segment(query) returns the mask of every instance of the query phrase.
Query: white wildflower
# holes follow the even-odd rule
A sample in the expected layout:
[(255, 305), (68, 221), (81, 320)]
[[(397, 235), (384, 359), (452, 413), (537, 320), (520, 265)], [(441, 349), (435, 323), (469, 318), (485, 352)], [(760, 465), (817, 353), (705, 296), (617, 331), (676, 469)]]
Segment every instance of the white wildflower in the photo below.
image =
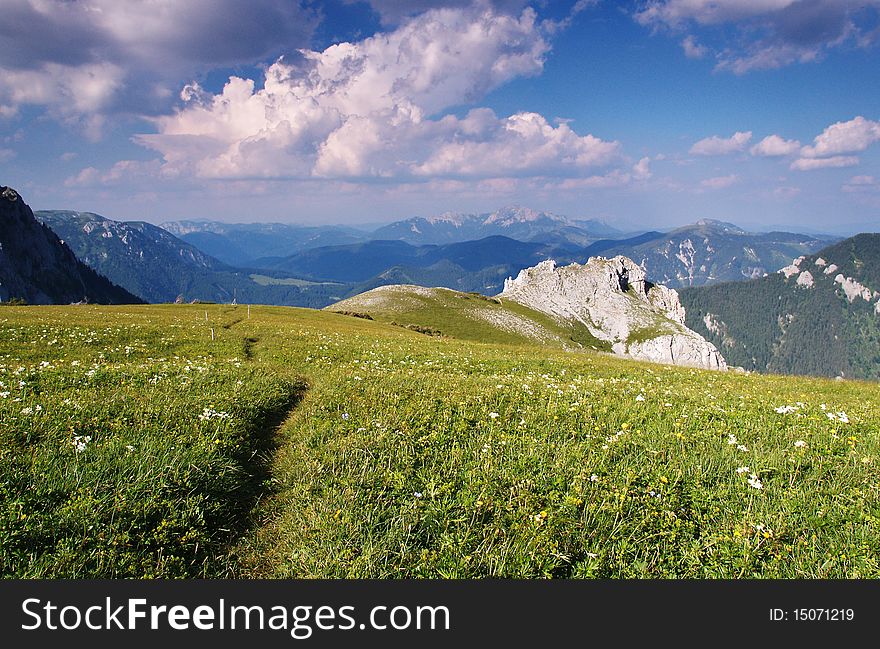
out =
[(750, 467), (746, 466), (741, 466), (736, 469), (736, 473), (739, 474), (750, 473)]
[(794, 447), (797, 448), (803, 448), (807, 445), (805, 441), (803, 440), (798, 440), (794, 442)]
[(759, 490), (763, 489), (763, 484), (759, 478), (756, 474), (752, 473), (748, 480), (748, 485), (753, 488)]
[(500, 416), (499, 413), (495, 412), (490, 412), (489, 415), (490, 418), (495, 419), (499, 417)]
[(638, 402), (644, 402), (645, 400), (645, 398), (643, 394), (640, 394), (634, 399)]

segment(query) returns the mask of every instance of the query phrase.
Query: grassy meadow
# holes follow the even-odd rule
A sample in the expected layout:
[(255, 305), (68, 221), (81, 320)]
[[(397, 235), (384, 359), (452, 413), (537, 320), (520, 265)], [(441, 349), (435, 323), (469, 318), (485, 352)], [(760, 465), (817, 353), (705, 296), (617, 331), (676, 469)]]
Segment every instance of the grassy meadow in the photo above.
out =
[(430, 336), (392, 325), (333, 313), (284, 308), (219, 305), (170, 305), (134, 307), (5, 307), (0, 310), (0, 574), (6, 577), (440, 577), (855, 578), (880, 576), (880, 387), (874, 383), (709, 372), (626, 361), (605, 354)]

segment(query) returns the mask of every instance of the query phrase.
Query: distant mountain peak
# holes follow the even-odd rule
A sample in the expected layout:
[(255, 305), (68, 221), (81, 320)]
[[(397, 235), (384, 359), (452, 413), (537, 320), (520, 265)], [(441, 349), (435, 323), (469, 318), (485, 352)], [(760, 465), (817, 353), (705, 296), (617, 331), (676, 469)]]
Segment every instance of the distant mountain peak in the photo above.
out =
[[(449, 211), (442, 214), (426, 217), (423, 220), (433, 225), (440, 223), (450, 223), (458, 227), (460, 227), (466, 220), (473, 219), (474, 215), (465, 214)], [(409, 219), (409, 221), (416, 221), (420, 219), (415, 218), (413, 219)]]
[(513, 206), (506, 206), (496, 211), (489, 214), (483, 221), (483, 225), (496, 224), (503, 226), (518, 223), (527, 223), (542, 220), (548, 220), (563, 223), (568, 223), (569, 221), (566, 217), (525, 207), (515, 205)]
[(734, 224), (714, 219), (702, 218), (695, 223), (696, 226), (713, 228), (723, 230), (721, 231), (741, 234), (745, 234), (748, 232)]

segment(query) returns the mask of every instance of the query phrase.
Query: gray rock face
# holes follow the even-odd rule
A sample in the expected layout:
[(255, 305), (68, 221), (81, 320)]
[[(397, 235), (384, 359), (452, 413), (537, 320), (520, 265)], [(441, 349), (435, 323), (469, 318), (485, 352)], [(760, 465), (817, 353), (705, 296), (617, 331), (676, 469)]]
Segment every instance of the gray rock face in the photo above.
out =
[(506, 279), (500, 298), (512, 300), (558, 319), (582, 323), (596, 338), (610, 342), (615, 353), (644, 360), (711, 369), (726, 369), (726, 362), (715, 346), (684, 325), (685, 313), (675, 290), (649, 283), (642, 268), (627, 257), (618, 256), (611, 259), (593, 257), (584, 265), (574, 264), (559, 268), (551, 259), (521, 271), (515, 279)]
[(0, 186), (0, 301), (20, 299), (32, 304), (63, 304), (82, 301), (97, 303), (141, 303), (140, 299), (108, 281), (77, 260), (73, 252), (48, 228), (38, 223), (31, 210), (13, 188)]

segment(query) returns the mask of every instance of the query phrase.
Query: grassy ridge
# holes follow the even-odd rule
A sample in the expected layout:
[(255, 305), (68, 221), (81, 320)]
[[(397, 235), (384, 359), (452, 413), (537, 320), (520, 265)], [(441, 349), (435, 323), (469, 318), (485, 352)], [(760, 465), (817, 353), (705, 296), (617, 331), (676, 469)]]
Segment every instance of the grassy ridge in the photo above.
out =
[[(0, 316), (3, 341), (0, 378), (11, 395), (1, 400), (3, 512), (2, 541), (3, 573), (8, 574), (231, 574), (239, 576), (423, 577), (880, 577), (879, 395), (876, 384), (717, 373), (637, 363), (603, 355), (435, 338), (378, 322), (309, 310), (259, 307), (248, 320), (245, 308), (210, 306), (207, 324), (202, 306), (120, 308), (6, 309)], [(254, 483), (258, 470), (242, 470), (260, 427), (253, 423), (287, 407), (299, 376), (310, 388), (282, 428), (267, 479)], [(172, 520), (175, 533), (155, 539), (155, 522), (120, 525), (107, 485)], [(254, 526), (229, 551), (225, 520), (244, 521), (242, 510), (255, 503), (254, 488), (264, 495), (253, 512)], [(40, 388), (24, 400), (11, 384), (20, 365)], [(33, 516), (50, 544), (37, 545), (21, 531)], [(114, 554), (100, 535), (122, 538), (121, 527), (128, 531), (126, 553)], [(71, 428), (94, 438), (77, 454)], [(22, 420), (22, 408), (44, 405), (38, 417)], [(83, 477), (71, 470), (99, 450)], [(134, 454), (125, 447), (134, 440), (156, 451)], [(224, 480), (243, 480), (251, 489), (216, 487)], [(212, 547), (197, 555), (187, 533)], [(233, 419), (198, 417), (209, 406)], [(108, 381), (84, 376), (97, 362)], [(94, 492), (105, 505), (96, 516), (89, 499)], [(203, 512), (218, 497), (222, 513)], [(211, 448), (220, 431), (231, 443)], [(46, 489), (67, 474), (65, 489)], [(64, 398), (79, 404), (80, 410), (65, 410)], [(186, 363), (211, 368), (195, 375)], [(75, 331), (84, 341), (66, 346)], [(40, 336), (65, 342), (46, 346)], [(168, 370), (152, 367), (162, 357)], [(154, 373), (168, 376), (153, 385)]]

